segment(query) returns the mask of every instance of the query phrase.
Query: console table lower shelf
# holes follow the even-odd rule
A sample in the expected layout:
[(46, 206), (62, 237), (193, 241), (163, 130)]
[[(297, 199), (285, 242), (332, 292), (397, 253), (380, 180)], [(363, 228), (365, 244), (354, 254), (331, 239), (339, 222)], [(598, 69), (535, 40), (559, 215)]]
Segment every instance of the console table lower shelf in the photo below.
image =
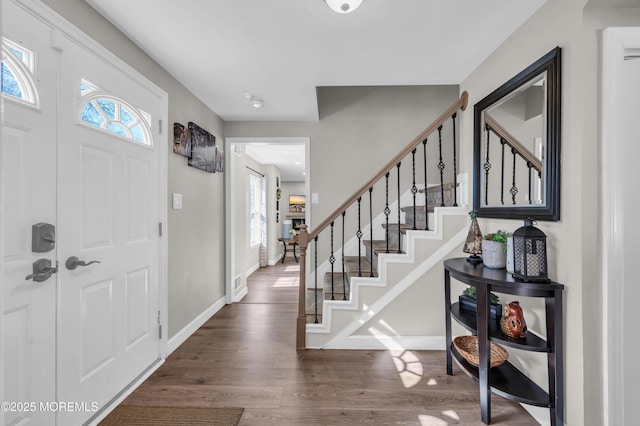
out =
[[(489, 382), (491, 392), (507, 399), (527, 404), (549, 408), (551, 406), (549, 394), (510, 363), (507, 361), (499, 366), (491, 368), (491, 372)], [(479, 369), (471, 364), (463, 358), (452, 344), (450, 347), (451, 354), (458, 365), (465, 373), (477, 381), (479, 381)]]

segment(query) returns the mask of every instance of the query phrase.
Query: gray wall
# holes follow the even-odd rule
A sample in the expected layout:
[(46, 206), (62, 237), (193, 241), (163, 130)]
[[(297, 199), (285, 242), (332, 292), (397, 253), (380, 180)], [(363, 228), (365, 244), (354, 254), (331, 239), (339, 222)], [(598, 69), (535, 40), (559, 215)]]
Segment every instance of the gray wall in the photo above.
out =
[[(279, 259), (280, 255), (281, 244), (277, 239), (279, 238), (282, 224), (282, 218), (281, 214), (277, 223), (276, 220), (276, 178), (280, 179), (280, 171), (275, 165), (265, 165), (264, 170), (267, 180), (267, 261), (273, 264)], [(282, 205), (282, 198), (280, 201), (280, 205)]]
[(168, 126), (171, 130), (164, 141), (168, 151), (168, 193), (183, 193), (183, 210), (172, 210), (168, 205), (168, 255), (169, 339), (173, 336), (224, 295), (224, 173), (210, 174), (187, 166), (185, 158), (172, 153), (170, 142), (173, 121), (186, 125), (188, 121), (193, 121), (216, 136), (219, 146), (224, 138), (222, 120), (119, 31), (100, 15), (83, 0), (43, 0), (46, 4), (130, 65), (169, 94)]
[[(604, 425), (603, 412), (602, 305), (598, 218), (600, 201), (599, 186), (599, 143), (598, 139), (599, 113), (599, 48), (600, 30), (609, 26), (640, 26), (640, 8), (630, 2), (614, 1), (599, 1), (592, 7), (584, 8), (587, 0), (549, 0), (538, 12), (519, 29), (461, 84), (461, 90), (469, 90), (471, 106), (557, 45), (562, 46), (562, 120), (561, 221), (552, 223), (544, 222), (537, 224), (548, 236), (550, 275), (553, 279), (564, 284), (566, 301), (564, 322), (565, 334), (566, 423), (573, 425)], [(463, 165), (468, 171), (472, 168), (473, 115), (463, 114), (461, 124)], [(515, 230), (522, 222), (484, 219), (479, 222), (484, 233), (499, 229)], [(523, 367), (540, 382), (545, 382), (544, 361)], [(613, 5), (625, 2), (627, 7), (616, 9)], [(538, 316), (540, 312), (533, 309), (529, 315)]]

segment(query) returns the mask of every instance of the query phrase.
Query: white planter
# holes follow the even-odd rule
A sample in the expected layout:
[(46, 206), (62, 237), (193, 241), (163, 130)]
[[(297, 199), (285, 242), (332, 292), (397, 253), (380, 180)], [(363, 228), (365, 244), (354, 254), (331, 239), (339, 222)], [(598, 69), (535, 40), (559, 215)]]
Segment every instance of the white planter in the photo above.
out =
[(487, 240), (482, 240), (482, 251), (483, 263), (486, 267), (493, 268), (505, 268), (506, 264), (506, 258), (507, 258), (504, 247), (505, 245), (504, 243), (491, 241)]

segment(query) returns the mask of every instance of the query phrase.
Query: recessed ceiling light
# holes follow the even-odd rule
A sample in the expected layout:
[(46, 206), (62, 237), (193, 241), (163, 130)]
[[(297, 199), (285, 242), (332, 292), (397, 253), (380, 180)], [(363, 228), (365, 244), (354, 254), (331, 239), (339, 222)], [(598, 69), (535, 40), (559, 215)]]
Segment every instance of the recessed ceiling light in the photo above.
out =
[(259, 98), (255, 97), (251, 97), (250, 99), (250, 103), (252, 107), (257, 108), (262, 108), (263, 106), (263, 100)]

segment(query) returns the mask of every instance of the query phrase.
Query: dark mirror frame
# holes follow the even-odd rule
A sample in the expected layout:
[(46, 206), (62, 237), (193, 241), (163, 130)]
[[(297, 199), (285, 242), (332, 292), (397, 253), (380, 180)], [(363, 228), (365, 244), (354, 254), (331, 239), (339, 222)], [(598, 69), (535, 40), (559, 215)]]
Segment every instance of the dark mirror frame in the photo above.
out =
[[(558, 46), (474, 105), (474, 161), (473, 174), (474, 180), (473, 209), (478, 217), (513, 219), (521, 219), (532, 218), (536, 220), (556, 221), (560, 220), (560, 192), (561, 102), (561, 50)], [(544, 205), (532, 206), (527, 205), (486, 207), (481, 207), (482, 137), (482, 112), (524, 84), (546, 71), (547, 73), (547, 86), (546, 101), (547, 115), (545, 173), (544, 179), (545, 201)]]

